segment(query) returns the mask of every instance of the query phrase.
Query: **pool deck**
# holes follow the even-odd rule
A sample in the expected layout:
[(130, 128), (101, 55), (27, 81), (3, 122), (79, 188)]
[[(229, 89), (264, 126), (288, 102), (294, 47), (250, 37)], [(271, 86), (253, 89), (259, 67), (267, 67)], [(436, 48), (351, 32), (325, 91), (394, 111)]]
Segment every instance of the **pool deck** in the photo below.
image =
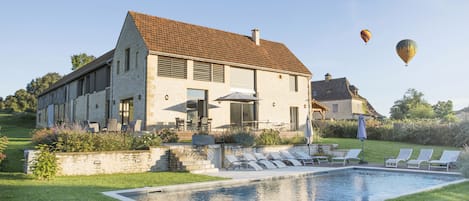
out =
[[(204, 173), (204, 175), (220, 177), (226, 178), (230, 178), (234, 180), (241, 179), (257, 179), (257, 180), (261, 179), (277, 178), (293, 176), (299, 176), (309, 174), (316, 172), (326, 171), (331, 170), (340, 169), (345, 167), (339, 166), (341, 167), (330, 167), (308, 166), (296, 166), (292, 167), (273, 169), (269, 169), (260, 171), (244, 170), (221, 170), (215, 173)], [(345, 168), (349, 168), (350, 167), (346, 167)]]

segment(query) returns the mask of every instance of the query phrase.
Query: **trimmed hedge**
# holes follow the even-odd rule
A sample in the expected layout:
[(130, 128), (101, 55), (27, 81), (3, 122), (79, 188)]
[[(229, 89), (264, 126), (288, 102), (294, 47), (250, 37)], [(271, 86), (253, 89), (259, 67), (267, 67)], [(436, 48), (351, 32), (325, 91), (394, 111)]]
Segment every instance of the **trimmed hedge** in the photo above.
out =
[[(374, 120), (367, 120), (367, 135), (368, 139), (377, 140), (398, 141), (426, 145), (436, 145), (461, 147), (466, 144), (469, 144), (469, 122), (464, 122), (449, 124), (444, 124), (434, 121), (418, 121), (414, 122), (400, 121), (385, 121), (381, 122)], [(318, 128), (319, 134), (322, 137), (356, 138), (357, 130), (358, 125), (356, 121), (327, 121), (322, 122), (314, 122), (314, 126)]]

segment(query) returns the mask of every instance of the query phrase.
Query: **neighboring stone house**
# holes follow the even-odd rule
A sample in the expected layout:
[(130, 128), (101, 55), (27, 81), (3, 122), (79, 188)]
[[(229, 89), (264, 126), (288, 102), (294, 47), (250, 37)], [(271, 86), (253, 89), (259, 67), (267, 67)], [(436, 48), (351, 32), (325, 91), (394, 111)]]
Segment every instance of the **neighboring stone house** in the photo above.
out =
[[(286, 46), (281, 43), (260, 39), (259, 29), (252, 30), (252, 37), (133, 12), (128, 12), (114, 51), (109, 52), (82, 68), (66, 76), (45, 92), (39, 96), (37, 127), (49, 126), (57, 121), (78, 122), (85, 120), (94, 121), (104, 125), (107, 119), (114, 118), (125, 124), (135, 119), (142, 120), (143, 128), (148, 130), (174, 126), (176, 118), (184, 119), (186, 128), (203, 117), (210, 120), (212, 129), (243, 125), (254, 125), (260, 128), (266, 128), (274, 124), (287, 125), (290, 130), (297, 130), (304, 125), (304, 120), (310, 112), (310, 81), (312, 74)], [(214, 101), (218, 98), (237, 91), (258, 98), (258, 102), (248, 102)]]
[[(332, 76), (328, 73), (327, 73), (324, 80), (314, 81), (311, 83), (312, 87), (312, 94), (313, 100), (318, 101), (324, 105), (329, 109), (326, 114), (326, 119), (357, 119), (357, 116), (361, 114), (375, 118), (379, 118), (382, 117), (372, 106), (366, 99), (358, 94), (358, 89), (355, 85), (350, 85), (349, 81), (345, 78), (340, 78), (332, 79)], [(321, 116), (315, 113), (313, 115), (314, 119), (321, 119)]]
[(460, 110), (456, 111), (455, 112), (455, 116), (459, 119), (457, 120), (464, 121), (469, 121), (469, 107), (467, 107)]

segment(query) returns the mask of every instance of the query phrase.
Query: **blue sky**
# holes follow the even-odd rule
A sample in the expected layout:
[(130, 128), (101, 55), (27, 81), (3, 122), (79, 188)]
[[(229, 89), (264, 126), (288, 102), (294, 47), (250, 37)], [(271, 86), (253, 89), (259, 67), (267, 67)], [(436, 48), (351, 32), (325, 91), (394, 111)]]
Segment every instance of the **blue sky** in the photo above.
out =
[[(261, 38), (284, 43), (313, 73), (313, 80), (324, 80), (324, 74), (329, 73), (335, 78), (347, 77), (350, 82), (359, 88), (359, 93), (368, 99), (381, 114), (388, 116), (390, 108), (396, 100), (400, 99), (408, 88), (414, 88), (424, 93), (427, 101), (434, 105), (438, 100), (452, 100), (456, 110), (469, 105), (469, 1), (459, 0), (440, 1), (440, 0), (348, 1), (250, 1), (246, 0), (228, 1), (203, 0), (193, 1), (172, 0), (168, 1), (137, 1), (107, 0), (93, 1), (89, 0), (73, 1), (25, 1), (19, 0), (1, 3), (0, 10), (0, 61), (1, 73), (0, 96), (5, 97), (26, 86), (28, 82), (49, 72), (67, 73), (71, 71), (70, 56), (82, 52), (99, 56), (115, 47), (127, 11), (131, 10), (157, 16), (250, 36), (251, 28), (260, 28)], [(396, 54), (395, 46), (401, 39), (415, 39), (419, 48), (417, 54), (407, 68)], [(359, 36), (360, 29), (370, 29), (373, 35), (368, 45), (364, 45)]]

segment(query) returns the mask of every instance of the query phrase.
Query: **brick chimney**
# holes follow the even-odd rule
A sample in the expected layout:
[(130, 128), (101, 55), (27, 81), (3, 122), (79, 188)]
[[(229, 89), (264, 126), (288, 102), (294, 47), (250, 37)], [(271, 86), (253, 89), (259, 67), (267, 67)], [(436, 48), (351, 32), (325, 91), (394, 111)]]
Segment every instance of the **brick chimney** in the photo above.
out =
[(259, 29), (255, 28), (256, 29), (252, 29), (252, 38), (251, 38), (255, 43), (258, 47), (260, 44), (260, 33)]
[(327, 73), (325, 75), (325, 81), (328, 81), (332, 79), (332, 78), (331, 74)]

